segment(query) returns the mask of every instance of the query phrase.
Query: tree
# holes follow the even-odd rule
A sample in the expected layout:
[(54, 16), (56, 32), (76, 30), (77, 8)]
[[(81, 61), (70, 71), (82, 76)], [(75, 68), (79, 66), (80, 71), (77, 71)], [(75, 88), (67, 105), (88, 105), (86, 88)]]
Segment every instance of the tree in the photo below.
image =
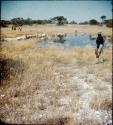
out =
[(59, 25), (63, 25), (68, 23), (67, 19), (63, 16), (57, 16), (53, 18), (52, 17), (51, 21), (55, 22)]
[(9, 27), (7, 26), (11, 24), (11, 21), (5, 20), (0, 20), (0, 26), (3, 27)]
[(75, 22), (74, 20), (69, 23), (71, 24), (77, 24), (77, 22)]
[(48, 24), (52, 22), (49, 20), (33, 20), (33, 25), (34, 23), (37, 24)]
[(102, 15), (104, 16), (99, 17), (102, 19), (102, 23), (104, 24), (104, 20), (106, 19), (106, 16)]
[(22, 25), (24, 24), (24, 19), (19, 17), (17, 18), (15, 18), (11, 19), (12, 24), (17, 25), (17, 24)]
[(33, 23), (32, 19), (30, 18), (28, 18), (24, 20), (24, 24), (27, 25), (32, 25)]
[(98, 20), (93, 19), (89, 21), (89, 24), (94, 25), (100, 24), (96, 21)]
[(86, 25), (90, 23), (87, 21), (82, 22), (78, 23), (81, 25)]

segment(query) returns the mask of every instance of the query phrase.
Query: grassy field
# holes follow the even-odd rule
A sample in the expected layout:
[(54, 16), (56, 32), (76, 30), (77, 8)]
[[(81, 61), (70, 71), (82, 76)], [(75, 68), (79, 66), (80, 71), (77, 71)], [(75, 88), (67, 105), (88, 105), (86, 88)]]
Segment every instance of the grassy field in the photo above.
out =
[(112, 35), (112, 31), (111, 28), (107, 28), (103, 26), (104, 27), (99, 26), (81, 25), (68, 25), (70, 24), (62, 26), (57, 26), (53, 24), (46, 24), (48, 25), (44, 24), (46, 25), (41, 25), (27, 26), (23, 26), (22, 30), (21, 32), (17, 30), (16, 31), (12, 31), (11, 29), (11, 25), (10, 27), (1, 29), (2, 32), (1, 32), (4, 36), (9, 37), (21, 36), (22, 35), (28, 34), (43, 33), (47, 33), (45, 34), (50, 35), (58, 33), (75, 33), (75, 31), (76, 29), (78, 34), (83, 34), (83, 33), (95, 35), (96, 34), (99, 32), (101, 32), (105, 35), (107, 36), (110, 35), (110, 36)]
[[(74, 48), (66, 50), (59, 48), (33, 48), (34, 43), (41, 42), (35, 38), (33, 39), (25, 40), (18, 42), (2, 42), (1, 59), (1, 70), (3, 73), (1, 78), (0, 91), (0, 120), (7, 123), (26, 124), (66, 125), (100, 125), (111, 124), (112, 114), (111, 112), (112, 108), (112, 48), (106, 49), (104, 52), (104, 56), (105, 60), (104, 63), (95, 64), (94, 48), (90, 47), (84, 48)], [(51, 36), (53, 33), (68, 32), (73, 33), (76, 28), (79, 33), (96, 33), (101, 30), (105, 35), (110, 35), (112, 30), (104, 27), (90, 26), (83, 28), (87, 26), (67, 26), (56, 27), (58, 26), (44, 26), (39, 26), (30, 28), (29, 26), (24, 28), (22, 32), (20, 31), (13, 31), (9, 28), (2, 29), (2, 34), (8, 37), (13, 37), (24, 34), (41, 33), (45, 33)]]

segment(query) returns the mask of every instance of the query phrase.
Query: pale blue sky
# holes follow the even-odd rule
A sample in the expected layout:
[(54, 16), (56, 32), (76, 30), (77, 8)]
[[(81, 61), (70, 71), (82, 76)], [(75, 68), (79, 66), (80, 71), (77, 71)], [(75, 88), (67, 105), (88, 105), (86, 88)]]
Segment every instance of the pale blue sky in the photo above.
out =
[(33, 19), (49, 19), (56, 16), (62, 16), (66, 17), (69, 21), (74, 20), (78, 22), (87, 21), (91, 19), (98, 19), (96, 20), (100, 21), (100, 16), (105, 15), (107, 18), (108, 19), (112, 18), (112, 8), (111, 1), (107, 1), (108, 0), (104, 1), (2, 1), (1, 4), (1, 17), (2, 19), (6, 19), (8, 20), (16, 17), (20, 17), (27, 18), (29, 17)]

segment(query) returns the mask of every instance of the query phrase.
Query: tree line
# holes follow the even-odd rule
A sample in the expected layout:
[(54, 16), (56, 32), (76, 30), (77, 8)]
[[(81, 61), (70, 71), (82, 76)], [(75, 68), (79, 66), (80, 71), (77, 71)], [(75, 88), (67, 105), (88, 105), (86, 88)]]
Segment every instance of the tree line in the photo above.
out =
[(79, 25), (85, 24), (96, 25), (100, 25), (104, 24), (108, 27), (112, 27), (112, 19), (106, 19), (106, 16), (102, 16), (100, 17), (102, 21), (100, 22), (96, 21), (98, 20), (92, 19), (91, 20), (78, 23), (77, 22), (73, 20), (70, 22), (63, 16), (58, 16), (54, 17), (48, 20), (33, 20), (30, 18), (25, 19), (20, 17), (11, 19), (12, 20), (0, 20), (1, 27), (9, 27), (7, 26), (12, 24), (15, 25), (17, 24), (21, 26), (26, 25), (41, 24), (55, 24), (59, 25), (70, 24), (81, 24)]

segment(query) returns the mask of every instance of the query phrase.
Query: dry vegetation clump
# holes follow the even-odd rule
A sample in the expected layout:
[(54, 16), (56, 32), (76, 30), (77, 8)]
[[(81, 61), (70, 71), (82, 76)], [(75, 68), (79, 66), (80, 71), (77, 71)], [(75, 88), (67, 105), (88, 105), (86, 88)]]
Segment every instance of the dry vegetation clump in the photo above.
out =
[(5, 59), (1, 58), (0, 60), (1, 66), (0, 67), (1, 71), (1, 75), (0, 79), (3, 80), (7, 80), (5, 81), (12, 80), (15, 76), (15, 78), (19, 75), (23, 73), (25, 65), (24, 67), (24, 65), (22, 61), (20, 60), (7, 59), (3, 58)]
[(68, 118), (64, 117), (65, 118), (60, 117), (55, 119), (51, 118), (46, 121), (46, 125), (67, 125), (70, 120), (70, 118), (66, 117)]
[(90, 48), (89, 48), (85, 49), (82, 50), (81, 48), (79, 51), (79, 55), (77, 52), (77, 58), (76, 56), (78, 64), (78, 65), (83, 66), (90, 64), (94, 64), (95, 62), (95, 56), (93, 52), (94, 52), (94, 49), (92, 48), (92, 53)]
[(99, 95), (94, 98), (95, 99), (91, 101), (90, 105), (92, 109), (99, 110), (108, 110), (106, 111), (112, 110), (112, 97), (108, 94), (104, 94), (100, 93)]

